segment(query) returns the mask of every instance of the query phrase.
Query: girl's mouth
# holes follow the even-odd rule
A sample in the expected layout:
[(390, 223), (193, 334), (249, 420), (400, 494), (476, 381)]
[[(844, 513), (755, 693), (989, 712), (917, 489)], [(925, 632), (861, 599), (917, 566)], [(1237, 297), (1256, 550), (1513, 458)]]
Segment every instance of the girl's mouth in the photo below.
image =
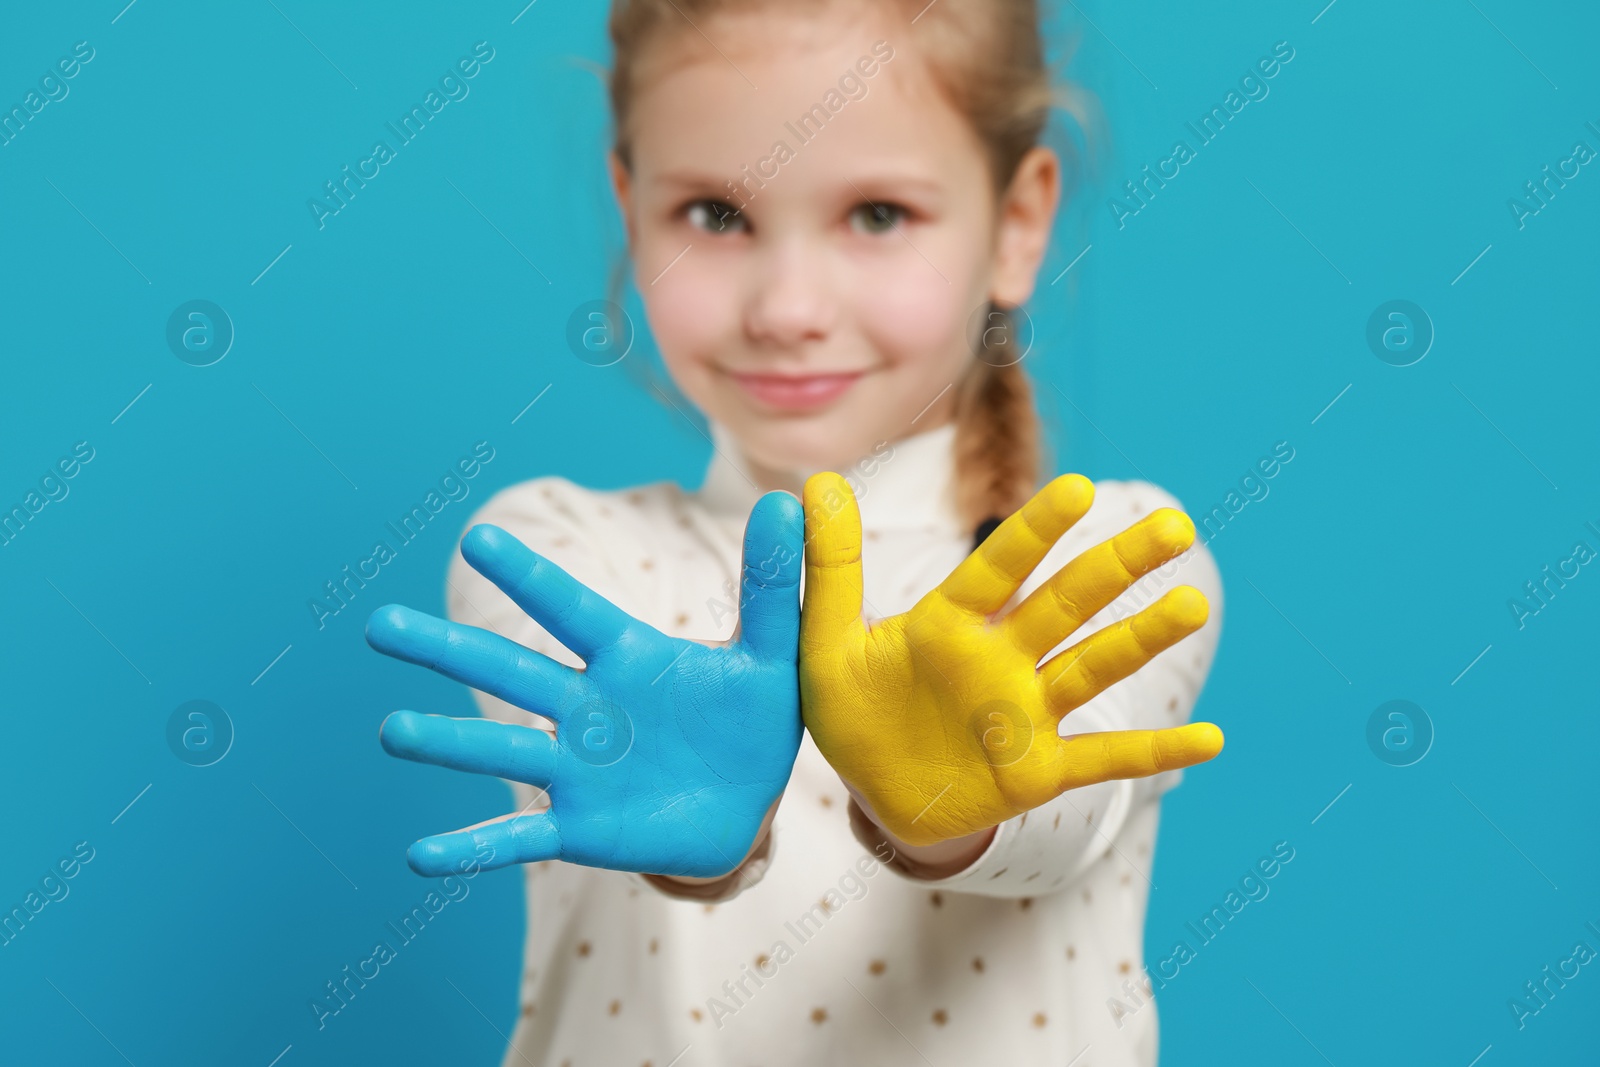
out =
[(729, 377), (757, 402), (771, 408), (786, 410), (809, 410), (826, 405), (845, 393), (865, 372), (861, 371), (798, 376), (737, 373), (729, 371)]

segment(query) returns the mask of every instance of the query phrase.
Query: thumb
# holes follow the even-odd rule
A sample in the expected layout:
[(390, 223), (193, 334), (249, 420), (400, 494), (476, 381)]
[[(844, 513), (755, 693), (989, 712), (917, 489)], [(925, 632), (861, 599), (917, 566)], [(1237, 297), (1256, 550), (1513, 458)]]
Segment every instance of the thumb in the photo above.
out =
[(799, 590), (803, 529), (801, 505), (791, 492), (775, 491), (764, 494), (752, 509), (745, 531), (739, 602), (739, 638), (756, 656), (795, 661), (799, 635)]
[(851, 628), (860, 623), (863, 595), (861, 564), (861, 526), (858, 506), (849, 483), (836, 472), (824, 471), (808, 477), (803, 490), (805, 521), (805, 588), (800, 630), (802, 642), (813, 649), (833, 646)]

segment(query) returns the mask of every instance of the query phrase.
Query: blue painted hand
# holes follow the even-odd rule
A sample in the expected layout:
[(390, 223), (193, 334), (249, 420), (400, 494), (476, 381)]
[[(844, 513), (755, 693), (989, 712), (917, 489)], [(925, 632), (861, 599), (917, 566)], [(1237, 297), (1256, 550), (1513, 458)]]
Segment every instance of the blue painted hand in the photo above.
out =
[[(671, 637), (632, 617), (496, 526), (479, 523), (460, 543), (464, 558), (586, 664), (577, 670), (492, 632), (389, 604), (372, 613), (366, 639), (378, 651), (433, 670), (554, 721), (555, 729), (396, 710), (382, 724), (380, 741), (392, 756), (526, 782), (549, 792), (549, 810), (511, 815), (414, 843), (407, 854), (413, 870), (428, 877), (454, 873), (463, 859), (488, 867), (552, 859), (614, 870), (709, 878), (730, 872), (747, 855), (769, 810), (786, 787), (801, 738), (797, 662), (803, 519), (800, 502), (789, 493), (770, 492), (753, 507), (745, 532), (737, 630), (720, 646)], [(493, 860), (481, 863), (483, 845), (493, 848)]]

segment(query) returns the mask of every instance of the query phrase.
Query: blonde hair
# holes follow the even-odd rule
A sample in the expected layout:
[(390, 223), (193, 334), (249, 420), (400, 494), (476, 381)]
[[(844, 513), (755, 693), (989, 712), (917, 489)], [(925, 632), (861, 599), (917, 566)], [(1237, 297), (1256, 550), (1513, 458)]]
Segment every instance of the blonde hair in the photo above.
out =
[[(1073, 115), (1086, 131), (1096, 126), (1093, 100), (1071, 83), (1054, 84), (1044, 56), (1037, 0), (942, 0), (930, 6), (923, 0), (882, 0), (904, 16), (937, 83), (984, 144), (996, 202), (1004, 194), (1025, 154), (1039, 143), (1053, 107)], [(1013, 513), (1038, 489), (1043, 464), (1040, 423), (1029, 380), (1012, 352), (1018, 345), (1013, 309), (989, 305), (980, 347), (955, 391), (956, 508), (969, 527)], [(615, 126), (614, 150), (621, 164), (631, 171), (631, 111), (637, 88), (650, 72), (640, 72), (647, 46), (669, 36), (702, 31), (714, 16), (772, 9), (821, 11), (831, 6), (833, 0), (790, 1), (781, 5), (771, 0), (615, 0), (608, 21), (614, 56), (608, 87)], [(647, 373), (646, 385), (670, 403), (671, 394), (654, 374)], [(617, 263), (611, 281), (614, 302), (620, 290), (626, 260)], [(1069, 178), (1077, 174), (1070, 145), (1064, 154)], [(995, 352), (995, 336), (1008, 347)]]

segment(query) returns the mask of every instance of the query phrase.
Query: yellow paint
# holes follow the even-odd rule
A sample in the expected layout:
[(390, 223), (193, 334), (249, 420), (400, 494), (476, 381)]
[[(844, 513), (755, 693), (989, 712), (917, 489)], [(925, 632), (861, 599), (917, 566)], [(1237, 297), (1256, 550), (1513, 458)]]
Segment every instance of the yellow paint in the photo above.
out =
[(1165, 729), (1100, 732), (1060, 738), (1060, 718), (1205, 624), (1209, 608), (1204, 595), (1189, 585), (1177, 587), (1134, 616), (1103, 628), (1039, 665), (1039, 660), (1145, 573), (1180, 554), (1193, 543), (1195, 527), (1183, 512), (1165, 507), (1072, 560), (1007, 614), (999, 614), (1058, 538), (1088, 511), (1095, 494), (1090, 480), (1074, 473), (1057, 477), (1003, 523), (939, 585), (905, 613), (866, 624), (862, 617), (861, 527), (858, 506), (847, 481), (834, 471), (809, 477), (803, 492), (807, 543), (799, 657), (802, 716), (819, 749), (889, 831), (909, 845), (927, 845), (981, 831), (1045, 803), (1067, 789), (1192, 765), (1212, 758), (1223, 748), (1222, 732), (1210, 722)]

